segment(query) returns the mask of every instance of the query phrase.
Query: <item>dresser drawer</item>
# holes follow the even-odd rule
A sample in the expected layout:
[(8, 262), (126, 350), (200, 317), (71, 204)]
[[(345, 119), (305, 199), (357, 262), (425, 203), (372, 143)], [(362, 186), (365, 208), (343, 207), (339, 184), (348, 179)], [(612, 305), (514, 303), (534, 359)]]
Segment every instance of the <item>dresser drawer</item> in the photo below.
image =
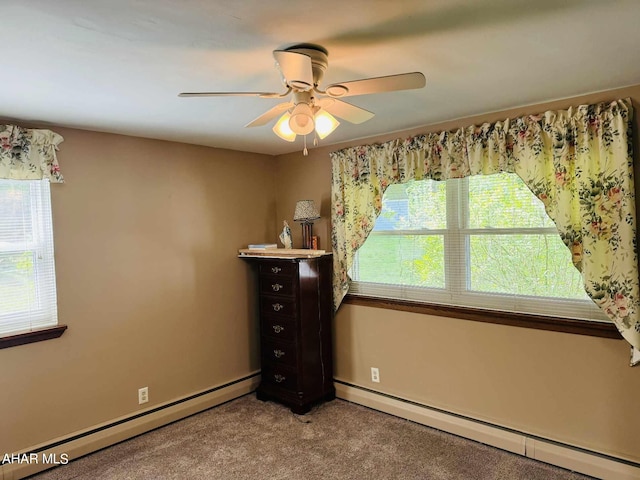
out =
[(294, 392), (298, 391), (297, 378), (297, 374), (295, 370), (282, 365), (271, 365), (267, 364), (262, 366), (261, 381), (273, 387)]
[(295, 322), (293, 321), (281, 318), (268, 316), (263, 316), (262, 318), (261, 325), (262, 335), (281, 340), (294, 341), (297, 335)]
[(297, 367), (296, 348), (296, 343), (266, 339), (262, 341), (261, 349), (262, 361), (263, 365), (275, 365), (277, 364), (288, 365), (292, 367)]
[(293, 262), (271, 261), (265, 260), (260, 263), (259, 268), (260, 275), (265, 274), (283, 276), (295, 276), (297, 272), (298, 265)]
[(281, 298), (269, 296), (261, 296), (260, 301), (260, 310), (262, 315), (268, 315), (292, 317), (293, 318), (297, 315), (297, 311), (295, 299)]
[(289, 276), (260, 275), (260, 294), (292, 296), (296, 294), (296, 277)]

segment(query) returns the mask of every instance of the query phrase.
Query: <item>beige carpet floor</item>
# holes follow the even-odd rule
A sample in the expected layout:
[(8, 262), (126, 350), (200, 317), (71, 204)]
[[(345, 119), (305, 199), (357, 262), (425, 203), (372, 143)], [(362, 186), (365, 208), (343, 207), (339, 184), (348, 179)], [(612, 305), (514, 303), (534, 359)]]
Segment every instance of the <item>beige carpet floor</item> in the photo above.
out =
[(30, 478), (39, 480), (84, 479), (100, 480), (189, 479), (270, 479), (287, 480), (348, 479), (521, 480), (579, 480), (587, 477), (433, 429), (341, 400), (336, 400), (321, 405), (304, 416), (293, 415), (288, 409), (276, 403), (259, 401), (251, 394), (79, 459)]

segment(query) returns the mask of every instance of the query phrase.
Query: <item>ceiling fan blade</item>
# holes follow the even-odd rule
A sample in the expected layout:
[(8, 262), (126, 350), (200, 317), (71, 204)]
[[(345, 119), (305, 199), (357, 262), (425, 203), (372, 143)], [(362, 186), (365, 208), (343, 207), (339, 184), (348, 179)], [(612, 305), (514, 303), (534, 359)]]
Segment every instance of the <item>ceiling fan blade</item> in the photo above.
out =
[(317, 101), (316, 103), (330, 113), (351, 123), (355, 124), (359, 124), (371, 119), (375, 114), (369, 111), (346, 102), (332, 98), (325, 97)]
[(183, 92), (178, 94), (179, 97), (201, 97), (224, 96), (248, 96), (264, 98), (278, 98), (285, 95), (276, 93), (264, 92)]
[(278, 104), (252, 121), (245, 125), (245, 127), (252, 127), (261, 126), (267, 124), (269, 121), (283, 113), (289, 108), (293, 107), (293, 103), (289, 102), (286, 102)]
[(280, 50), (274, 50), (273, 55), (279, 68), (286, 81), (287, 85), (300, 90), (306, 91), (311, 89), (314, 85), (312, 65), (311, 57), (304, 54), (290, 51)]
[(362, 95), (383, 92), (404, 90), (422, 88), (427, 84), (424, 75), (418, 72), (407, 73), (345, 82), (332, 84), (326, 87), (326, 94), (332, 97), (340, 97)]

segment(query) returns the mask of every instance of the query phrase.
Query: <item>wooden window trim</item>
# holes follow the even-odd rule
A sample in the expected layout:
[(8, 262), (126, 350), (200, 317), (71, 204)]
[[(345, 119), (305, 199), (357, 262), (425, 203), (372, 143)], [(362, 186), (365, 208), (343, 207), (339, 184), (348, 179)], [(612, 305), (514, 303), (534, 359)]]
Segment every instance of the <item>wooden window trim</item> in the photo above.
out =
[(621, 340), (623, 338), (613, 323), (546, 316), (513, 312), (495, 311), (467, 307), (436, 304), (404, 300), (364, 296), (348, 294), (342, 303), (348, 304), (439, 316), (512, 326), (568, 333)]
[(57, 325), (57, 326), (39, 329), (28, 332), (0, 337), (0, 349), (1, 349), (48, 340), (58, 338), (64, 333), (67, 328), (67, 325)]

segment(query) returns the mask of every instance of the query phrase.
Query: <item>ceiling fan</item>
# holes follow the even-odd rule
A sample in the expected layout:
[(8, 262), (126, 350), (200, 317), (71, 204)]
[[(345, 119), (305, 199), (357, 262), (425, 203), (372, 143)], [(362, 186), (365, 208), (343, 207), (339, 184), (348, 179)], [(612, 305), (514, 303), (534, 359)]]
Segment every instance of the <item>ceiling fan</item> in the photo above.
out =
[(249, 123), (245, 127), (264, 126), (273, 119), (280, 116), (273, 129), (274, 133), (284, 140), (293, 142), (298, 134), (305, 136), (304, 154), (307, 154), (306, 135), (315, 132), (314, 145), (317, 145), (317, 137), (324, 138), (336, 129), (340, 122), (335, 117), (342, 119), (354, 124), (360, 124), (372, 118), (374, 113), (339, 99), (343, 97), (421, 88), (426, 84), (424, 75), (419, 72), (406, 73), (330, 84), (321, 90), (319, 86), (328, 65), (328, 51), (319, 45), (305, 43), (272, 52), (282, 77), (282, 81), (287, 90), (282, 93), (258, 92), (182, 92), (179, 97), (239, 96), (253, 96), (270, 99), (275, 98), (284, 98), (292, 94), (292, 99), (276, 105)]

